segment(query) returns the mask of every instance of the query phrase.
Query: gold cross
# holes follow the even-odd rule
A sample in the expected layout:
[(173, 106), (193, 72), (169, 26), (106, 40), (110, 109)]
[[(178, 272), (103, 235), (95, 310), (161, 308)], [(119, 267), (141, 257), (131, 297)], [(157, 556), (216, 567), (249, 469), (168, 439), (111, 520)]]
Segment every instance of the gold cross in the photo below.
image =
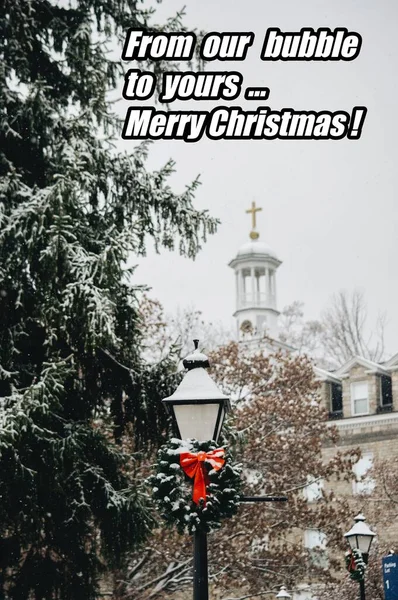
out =
[(255, 233), (256, 225), (256, 213), (263, 210), (261, 209), (263, 208), (258, 207), (257, 208), (254, 200), (252, 203), (251, 209), (246, 210), (246, 214), (247, 213), (252, 215), (252, 230), (253, 230), (250, 234), (251, 239), (256, 239), (260, 236), (259, 235), (256, 231)]

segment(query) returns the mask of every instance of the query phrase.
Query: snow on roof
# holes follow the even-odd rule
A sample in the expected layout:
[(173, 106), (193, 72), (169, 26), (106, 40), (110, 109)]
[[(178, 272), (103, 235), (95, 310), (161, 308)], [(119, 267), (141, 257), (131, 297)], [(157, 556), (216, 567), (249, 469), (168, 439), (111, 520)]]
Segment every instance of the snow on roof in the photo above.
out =
[(367, 373), (373, 373), (388, 374), (387, 370), (380, 364), (372, 361), (363, 357), (357, 355), (352, 358), (339, 368), (335, 373), (335, 377), (341, 377), (345, 375), (356, 365), (362, 366), (367, 369)]
[(237, 254), (238, 257), (242, 256), (251, 255), (266, 255), (271, 257), (277, 259), (276, 253), (266, 244), (257, 240), (252, 240), (247, 242), (240, 247)]
[(235, 258), (229, 263), (229, 266), (234, 267), (236, 263), (234, 261), (241, 261), (253, 259), (258, 260), (270, 260), (278, 266), (282, 263), (274, 251), (266, 244), (257, 240), (251, 240), (247, 242), (240, 247)]
[(330, 381), (334, 383), (341, 383), (341, 381), (336, 375), (336, 374), (326, 370), (319, 367), (314, 366), (314, 371), (317, 379), (323, 381)]
[(387, 369), (397, 366), (398, 366), (398, 353), (394, 355), (389, 359), (389, 360), (384, 363), (383, 367)]

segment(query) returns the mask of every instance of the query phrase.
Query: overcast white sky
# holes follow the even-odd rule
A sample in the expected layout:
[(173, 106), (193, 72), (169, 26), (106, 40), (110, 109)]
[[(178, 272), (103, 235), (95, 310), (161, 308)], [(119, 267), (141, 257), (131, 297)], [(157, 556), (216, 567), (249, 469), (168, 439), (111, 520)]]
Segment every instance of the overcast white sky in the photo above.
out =
[[(171, 182), (176, 191), (180, 190), (200, 173), (202, 183), (195, 201), (196, 208), (207, 208), (222, 221), (219, 232), (210, 239), (194, 262), (164, 251), (161, 256), (150, 252), (147, 258), (140, 260), (135, 281), (152, 285), (152, 296), (158, 298), (171, 313), (179, 306), (191, 305), (201, 310), (207, 320), (231, 323), (235, 300), (233, 271), (227, 266), (241, 244), (249, 239), (250, 221), (245, 212), (254, 198), (263, 209), (258, 218), (259, 237), (275, 250), (283, 262), (277, 274), (278, 308), (300, 299), (305, 303), (306, 318), (317, 318), (334, 292), (343, 289), (350, 291), (356, 288), (364, 291), (372, 317), (384, 311), (388, 318), (388, 347), (391, 354), (398, 351), (398, 274), (397, 137), (398, 49), (396, 34), (398, 3), (394, 0), (279, 0), (186, 0), (186, 26), (209, 31), (254, 31), (256, 39), (244, 62), (211, 63), (210, 68), (241, 70), (245, 85), (270, 87), (268, 104), (275, 109), (286, 107), (307, 110), (350, 110), (357, 105), (365, 105), (368, 111), (361, 139), (356, 141), (212, 141), (205, 138), (195, 143), (160, 141), (152, 145), (149, 166), (158, 169), (170, 156), (177, 161), (177, 171)], [(303, 27), (345, 27), (362, 35), (363, 43), (359, 57), (352, 62), (262, 62), (259, 57), (265, 33), (268, 27), (278, 27), (283, 31), (298, 31)], [(157, 6), (159, 23), (183, 7), (184, 0), (169, 0)], [(233, 103), (255, 109), (257, 102), (244, 103), (243, 96)], [(206, 101), (199, 108), (210, 109), (214, 103)], [(120, 109), (124, 114), (129, 102), (121, 101)], [(132, 142), (121, 142), (123, 148), (132, 148)], [(184, 103), (184, 108), (193, 108), (193, 103)]]

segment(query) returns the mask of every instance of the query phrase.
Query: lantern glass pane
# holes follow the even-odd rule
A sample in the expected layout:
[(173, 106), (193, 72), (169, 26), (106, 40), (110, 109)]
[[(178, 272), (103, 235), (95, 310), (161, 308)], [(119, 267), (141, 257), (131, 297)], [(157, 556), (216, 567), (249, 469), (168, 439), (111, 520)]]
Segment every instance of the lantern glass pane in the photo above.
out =
[(349, 535), (351, 536), (347, 536), (347, 539), (351, 549), (357, 549), (357, 539), (356, 535)]
[(361, 552), (366, 554), (370, 552), (369, 551), (372, 539), (372, 536), (366, 535), (358, 535), (356, 536), (357, 540), (358, 548)]
[(174, 404), (173, 408), (180, 433), (182, 439), (195, 439), (199, 441), (204, 441), (213, 440), (215, 427), (216, 425), (218, 412), (220, 406), (218, 402), (211, 404)]

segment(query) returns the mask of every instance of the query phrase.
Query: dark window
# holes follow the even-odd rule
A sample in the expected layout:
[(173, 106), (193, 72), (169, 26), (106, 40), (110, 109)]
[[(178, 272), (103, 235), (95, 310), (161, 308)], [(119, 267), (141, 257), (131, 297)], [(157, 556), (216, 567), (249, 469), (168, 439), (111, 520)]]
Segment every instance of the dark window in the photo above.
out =
[(381, 395), (380, 402), (381, 406), (390, 405), (392, 404), (392, 384), (391, 379), (389, 376), (383, 375), (381, 377), (381, 386), (380, 384), (381, 391)]
[(334, 413), (342, 412), (343, 408), (342, 391), (342, 387), (340, 384), (334, 383), (330, 383), (331, 389), (331, 412)]

